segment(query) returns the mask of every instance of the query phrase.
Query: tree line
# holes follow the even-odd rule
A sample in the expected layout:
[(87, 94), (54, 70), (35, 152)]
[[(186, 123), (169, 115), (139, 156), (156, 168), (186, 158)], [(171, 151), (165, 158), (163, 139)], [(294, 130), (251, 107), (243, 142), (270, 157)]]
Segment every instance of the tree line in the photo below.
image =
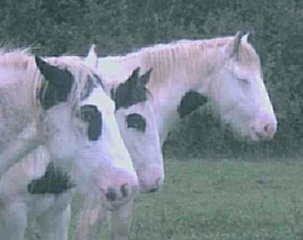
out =
[(207, 108), (203, 108), (183, 120), (179, 128), (171, 134), (165, 146), (165, 153), (180, 156), (247, 156), (263, 156), (267, 157), (300, 155), (301, 151), (303, 128), (302, 114), (303, 110), (302, 80), (303, 76), (303, 43), (303, 1), (295, 0), (279, 0), (271, 1), (257, 0), (251, 1), (245, 0), (142, 0), (21, 0), (3, 0), (0, 10), (0, 38), (3, 46), (14, 47), (32, 46), (34, 52), (43, 55), (58, 55), (67, 53), (81, 55), (85, 55), (91, 43), (99, 45), (99, 55), (118, 54), (126, 53), (147, 45), (170, 42), (182, 38), (199, 39), (229, 35), (233, 35), (239, 30), (249, 31), (254, 29), (255, 35), (253, 44), (261, 57), (264, 76), (279, 122), (278, 131), (274, 141), (261, 143), (257, 145), (239, 141), (227, 128), (223, 128), (218, 120), (214, 122), (214, 117)]

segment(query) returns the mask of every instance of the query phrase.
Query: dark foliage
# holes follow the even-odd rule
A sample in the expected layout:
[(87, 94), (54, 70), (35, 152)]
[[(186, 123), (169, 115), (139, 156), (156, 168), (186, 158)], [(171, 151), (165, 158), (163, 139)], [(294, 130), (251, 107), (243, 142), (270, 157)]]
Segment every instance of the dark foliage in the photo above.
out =
[(262, 59), (265, 79), (275, 107), (279, 121), (279, 129), (274, 141), (257, 145), (244, 143), (235, 139), (229, 131), (214, 123), (214, 118), (207, 111), (201, 110), (184, 119), (179, 129), (172, 133), (165, 146), (167, 152), (193, 156), (221, 154), (225, 156), (242, 156), (242, 154), (262, 154), (267, 156), (299, 153), (302, 145), (303, 126), (301, 118), (303, 110), (303, 97), (302, 93), (303, 77), (303, 48), (302, 44), (303, 36), (303, 2), (298, 0), (279, 0), (273, 1), (256, 0), (252, 1), (246, 0), (194, 0), (190, 1), (186, 0), (104, 0), (4, 0), (1, 5), (0, 12), (0, 36), (4, 44), (14, 47), (34, 45), (35, 53), (45, 55), (55, 55), (66, 53), (85, 55), (91, 43), (98, 44), (101, 55), (124, 53), (143, 46), (183, 38), (205, 38), (233, 34), (240, 30), (254, 30), (256, 34), (254, 41), (255, 46)]

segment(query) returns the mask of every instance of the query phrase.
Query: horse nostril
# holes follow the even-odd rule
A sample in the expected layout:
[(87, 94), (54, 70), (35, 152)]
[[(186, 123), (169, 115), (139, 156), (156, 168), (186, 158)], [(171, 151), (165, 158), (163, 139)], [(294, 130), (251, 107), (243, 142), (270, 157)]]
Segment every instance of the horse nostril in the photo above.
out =
[(106, 194), (106, 198), (110, 201), (114, 201), (116, 199), (116, 195), (115, 190), (114, 188), (109, 188), (107, 193)]
[(256, 135), (260, 141), (261, 140), (264, 139), (264, 135), (262, 133), (258, 132), (256, 132)]
[(127, 184), (123, 184), (121, 187), (121, 192), (123, 197), (127, 197), (129, 195), (130, 191), (130, 189), (128, 185)]
[(264, 126), (264, 130), (266, 133), (270, 132), (270, 124), (268, 124)]

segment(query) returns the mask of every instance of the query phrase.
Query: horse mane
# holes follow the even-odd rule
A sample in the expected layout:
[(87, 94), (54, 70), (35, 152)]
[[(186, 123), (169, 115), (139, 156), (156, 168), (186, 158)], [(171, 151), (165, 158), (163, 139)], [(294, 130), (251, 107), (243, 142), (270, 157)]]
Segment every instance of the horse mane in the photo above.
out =
[[(151, 89), (159, 88), (163, 84), (167, 85), (162, 81), (171, 81), (177, 77), (170, 78), (170, 74), (175, 72), (178, 73), (182, 69), (184, 75), (182, 81), (192, 82), (198, 77), (192, 73), (196, 73), (200, 75), (199, 79), (204, 76), (202, 74), (206, 75), (220, 67), (222, 63), (226, 58), (222, 58), (222, 53), (218, 49), (232, 43), (235, 37), (223, 37), (204, 40), (181, 40), (167, 44), (160, 44), (153, 47), (146, 47), (139, 51), (142, 55), (141, 62), (145, 68), (153, 67), (152, 78), (149, 85)], [(252, 46), (246, 42), (241, 42), (238, 50), (236, 59), (239, 64), (249, 66), (260, 68), (260, 61), (258, 56)]]
[[(151, 68), (153, 69), (148, 87), (152, 92), (160, 89), (162, 85), (173, 84), (173, 80), (177, 78), (182, 78), (182, 81), (190, 83), (210, 73), (220, 67), (227, 56), (222, 59), (222, 51), (217, 50), (220, 48), (226, 46), (234, 41), (235, 37), (233, 36), (201, 40), (191, 40), (183, 39), (167, 44), (158, 44), (151, 46), (144, 47), (132, 53), (122, 56), (111, 56), (104, 58), (100, 58), (110, 63), (113, 62), (124, 65), (126, 69), (133, 69), (139, 65), (144, 72)], [(253, 47), (248, 43), (242, 41), (239, 47), (236, 58), (237, 62), (242, 65), (253, 67), (260, 68), (260, 59)], [(109, 84), (117, 85), (116, 80), (112, 84), (109, 80)], [(174, 73), (181, 76), (173, 76)]]
[[(34, 56), (30, 53), (30, 49), (20, 49), (8, 51), (4, 49), (0, 49), (0, 68), (2, 68), (23, 71), (26, 81), (21, 82), (29, 92), (27, 93), (32, 100), (31, 106), (33, 113), (37, 113), (38, 108), (39, 104), (38, 99), (38, 93), (43, 83), (44, 79), (38, 68), (34, 59)], [(81, 99), (81, 93), (87, 90), (87, 80), (90, 79), (92, 84), (99, 85), (103, 86), (97, 72), (92, 68), (86, 65), (79, 57), (65, 56), (61, 56), (59, 57), (49, 57), (45, 59), (48, 63), (61, 69), (66, 69), (73, 75), (74, 79), (74, 84), (71, 91), (69, 99), (73, 107), (73, 108), (79, 106), (78, 104)]]

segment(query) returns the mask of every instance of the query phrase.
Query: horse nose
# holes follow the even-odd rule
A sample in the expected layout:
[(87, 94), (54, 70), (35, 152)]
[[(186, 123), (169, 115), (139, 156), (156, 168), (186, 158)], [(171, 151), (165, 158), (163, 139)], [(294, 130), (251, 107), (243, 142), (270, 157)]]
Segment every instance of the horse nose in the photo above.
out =
[(131, 191), (131, 186), (130, 186), (127, 184), (123, 184), (121, 187), (117, 188), (118, 189), (112, 187), (108, 188), (107, 193), (106, 191), (105, 195), (108, 201), (112, 202), (118, 199), (128, 198), (131, 194), (132, 190)]
[(150, 193), (155, 192), (159, 190), (161, 185), (162, 185), (162, 181), (161, 178), (158, 178), (155, 183), (154, 187), (149, 190)]
[(125, 184), (123, 184), (120, 189), (121, 193), (122, 193), (122, 197), (128, 197), (131, 191), (131, 187), (129, 185)]
[(161, 185), (161, 180), (162, 179), (158, 178), (154, 186), (153, 186), (146, 191), (150, 193), (157, 192), (159, 190), (162, 184)]
[(116, 192), (114, 188), (109, 188), (105, 195), (106, 195), (107, 200), (111, 201), (115, 201), (115, 200), (117, 196), (116, 197)]
[(158, 191), (161, 187), (163, 183), (163, 178), (159, 177), (161, 178), (159, 178), (155, 181), (151, 183), (147, 184), (145, 181), (145, 183), (141, 182), (140, 191), (143, 193), (152, 193)]
[(273, 138), (276, 132), (277, 127), (277, 123), (276, 119), (268, 115), (264, 115), (260, 117), (259, 120), (254, 123), (251, 127), (252, 135), (253, 135), (253, 139), (258, 141), (259, 140), (269, 140)]
[(263, 127), (261, 127), (259, 131), (257, 129), (256, 133), (259, 138), (265, 140), (269, 140), (273, 138), (275, 134), (276, 130), (276, 122), (272, 121), (266, 121), (265, 123), (264, 121)]
[(263, 128), (264, 132), (271, 138), (273, 137), (276, 131), (276, 124), (267, 123)]

